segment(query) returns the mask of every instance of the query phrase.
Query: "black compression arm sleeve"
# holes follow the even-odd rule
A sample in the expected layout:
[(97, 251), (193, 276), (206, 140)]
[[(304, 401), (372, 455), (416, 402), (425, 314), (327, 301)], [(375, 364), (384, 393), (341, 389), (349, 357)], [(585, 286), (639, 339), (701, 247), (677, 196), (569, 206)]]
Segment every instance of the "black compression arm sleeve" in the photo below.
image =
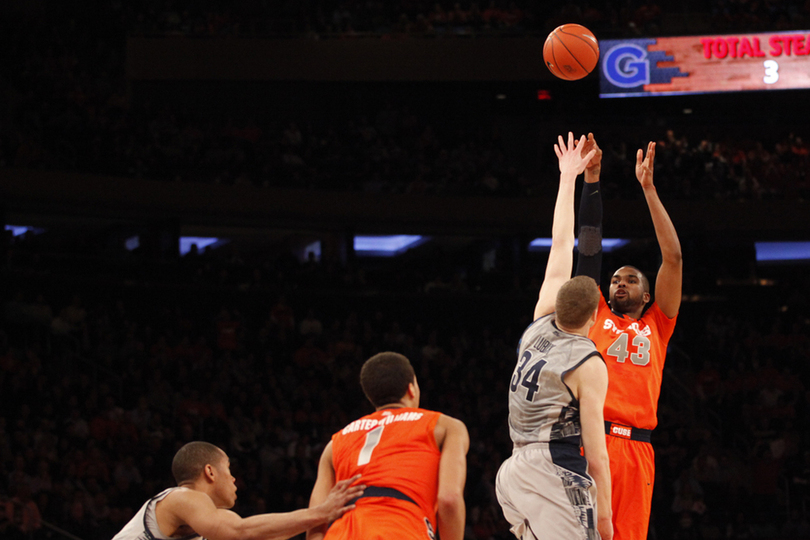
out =
[(602, 211), (601, 182), (595, 183), (584, 183), (580, 204), (578, 240), (578, 253), (576, 275), (586, 275), (591, 277), (600, 285), (602, 250)]

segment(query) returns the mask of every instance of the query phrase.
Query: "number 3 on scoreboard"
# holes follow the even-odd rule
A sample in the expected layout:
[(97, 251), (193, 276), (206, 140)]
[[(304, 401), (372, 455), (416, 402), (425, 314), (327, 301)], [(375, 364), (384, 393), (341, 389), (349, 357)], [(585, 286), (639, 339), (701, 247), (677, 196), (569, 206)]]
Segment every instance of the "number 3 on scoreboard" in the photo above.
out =
[(361, 466), (369, 463), (374, 449), (379, 444), (384, 427), (385, 426), (380, 425), (371, 430), (367, 433), (364, 445), (359, 454), (358, 458), (357, 465)]
[(772, 84), (776, 83), (779, 79), (779, 75), (778, 71), (779, 67), (778, 63), (774, 60), (764, 60), (765, 75), (762, 81), (767, 84)]

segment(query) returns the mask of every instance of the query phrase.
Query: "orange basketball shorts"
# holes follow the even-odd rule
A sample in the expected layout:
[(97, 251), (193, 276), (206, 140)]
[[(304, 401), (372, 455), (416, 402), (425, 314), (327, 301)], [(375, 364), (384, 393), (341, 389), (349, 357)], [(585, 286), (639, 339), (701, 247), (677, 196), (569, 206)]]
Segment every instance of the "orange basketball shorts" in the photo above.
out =
[(606, 435), (611, 472), (612, 502), (614, 533), (614, 540), (647, 540), (647, 536), (651, 509), (655, 469), (653, 446), (648, 443)]

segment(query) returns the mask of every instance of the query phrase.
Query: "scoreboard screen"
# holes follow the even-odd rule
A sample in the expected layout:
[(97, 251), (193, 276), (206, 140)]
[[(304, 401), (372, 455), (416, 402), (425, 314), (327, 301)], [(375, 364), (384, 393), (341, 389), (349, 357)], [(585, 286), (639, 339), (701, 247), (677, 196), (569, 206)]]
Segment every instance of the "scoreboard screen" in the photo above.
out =
[(810, 89), (810, 31), (793, 32), (629, 39), (623, 40), (600, 40), (600, 98), (620, 97), (793, 89)]

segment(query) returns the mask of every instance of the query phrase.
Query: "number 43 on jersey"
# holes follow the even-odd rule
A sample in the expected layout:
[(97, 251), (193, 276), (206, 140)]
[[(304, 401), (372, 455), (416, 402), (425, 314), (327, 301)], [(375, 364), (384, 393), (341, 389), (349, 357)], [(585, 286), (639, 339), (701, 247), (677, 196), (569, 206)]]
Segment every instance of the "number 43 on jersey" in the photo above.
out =
[(630, 341), (629, 333), (622, 333), (610, 346), (607, 350), (607, 356), (620, 363), (625, 363), (629, 356), (631, 364), (642, 366), (649, 364), (651, 359), (650, 352), (650, 341), (647, 337), (636, 334), (630, 343), (635, 352), (627, 346)]

